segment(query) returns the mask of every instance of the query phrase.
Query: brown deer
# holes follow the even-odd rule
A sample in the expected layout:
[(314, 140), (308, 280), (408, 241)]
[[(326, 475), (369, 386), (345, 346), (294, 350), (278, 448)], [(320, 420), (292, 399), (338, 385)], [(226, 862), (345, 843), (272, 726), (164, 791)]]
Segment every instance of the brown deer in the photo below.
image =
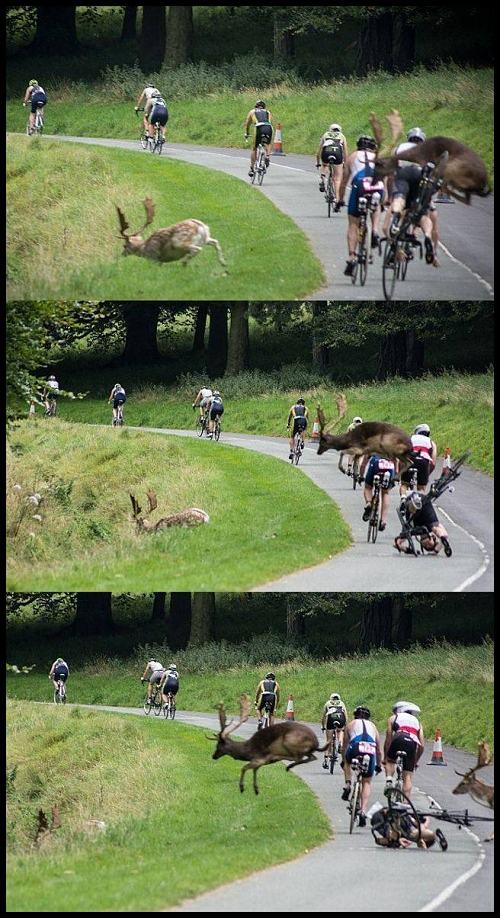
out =
[[(136, 523), (138, 531), (157, 532), (165, 528), (176, 526), (188, 527), (210, 522), (210, 517), (206, 512), (197, 508), (191, 508), (163, 518), (154, 523), (141, 516), (142, 510), (135, 496), (130, 494), (132, 505), (134, 519)], [(152, 513), (158, 506), (156, 493), (152, 491), (147, 491), (148, 505), (148, 514)]]
[[(466, 773), (460, 773), (455, 770), (455, 773), (463, 779), (452, 792), (454, 795), (469, 794), (475, 802), (488, 807), (494, 810), (494, 786), (487, 784), (476, 777), (476, 771), (488, 765), (492, 764), (493, 758), (490, 754), (489, 745), (483, 741), (479, 744), (478, 759), (477, 764)], [(493, 840), (494, 834), (492, 833), (485, 841)]]
[(343, 434), (335, 435), (325, 432), (325, 422), (324, 415), (321, 410), (319, 414), (320, 424), (320, 439), (318, 449), (318, 456), (330, 449), (335, 449), (353, 456), (357, 458), (366, 455), (379, 454), (381, 457), (400, 461), (400, 471), (403, 471), (411, 465), (413, 454), (413, 449), (411, 438), (400, 428), (386, 422), (363, 422), (352, 430)]
[(238, 722), (227, 721), (223, 703), (218, 706), (220, 730), (213, 738), (217, 740), (217, 746), (211, 758), (218, 759), (225, 755), (247, 762), (241, 770), (239, 785), (240, 791), (244, 792), (244, 775), (247, 770), (253, 769), (253, 785), (255, 794), (259, 793), (256, 777), (257, 770), (264, 765), (286, 760), (292, 761), (286, 770), (316, 759), (314, 753), (324, 751), (328, 744), (320, 748), (318, 744), (318, 740), (312, 729), (305, 725), (290, 721), (275, 724), (256, 732), (248, 741), (236, 742), (228, 736), (249, 718), (250, 700), (247, 695), (242, 695), (240, 702), (240, 716)]
[(185, 264), (207, 245), (215, 246), (220, 264), (226, 267), (219, 241), (211, 237), (209, 227), (204, 223), (195, 219), (190, 219), (179, 222), (171, 226), (157, 230), (145, 242), (141, 235), (144, 229), (153, 222), (155, 207), (151, 198), (145, 197), (144, 204), (146, 212), (146, 221), (138, 231), (127, 233), (129, 225), (122, 210), (116, 205), (120, 226), (120, 237), (125, 240), (123, 255), (135, 255), (165, 263), (180, 260)]

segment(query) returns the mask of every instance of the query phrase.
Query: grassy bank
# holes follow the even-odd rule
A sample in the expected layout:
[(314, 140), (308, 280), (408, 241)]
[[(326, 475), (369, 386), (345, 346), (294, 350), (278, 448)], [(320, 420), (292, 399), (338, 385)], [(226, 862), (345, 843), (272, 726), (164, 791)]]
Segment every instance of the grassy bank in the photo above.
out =
[[(445, 447), (449, 446), (456, 457), (467, 448), (471, 450), (470, 465), (493, 475), (493, 372), (474, 374), (448, 372), (438, 376), (429, 375), (417, 380), (392, 379), (385, 383), (368, 383), (345, 388), (349, 418), (358, 414), (365, 419), (391, 422), (409, 431), (424, 421), (429, 424), (441, 456)], [(245, 432), (277, 436), (285, 436), (288, 410), (298, 394), (297, 390), (282, 391), (279, 375), (248, 373), (238, 377), (216, 381), (225, 399), (224, 428), (233, 432)], [(136, 376), (130, 388), (126, 378), (121, 381), (128, 393), (126, 407), (127, 423), (131, 425), (191, 429), (194, 423), (191, 403), (195, 393), (191, 382), (169, 388), (159, 385), (142, 386)], [(102, 380), (97, 393), (94, 375), (88, 382), (91, 391), (84, 401), (61, 402), (59, 417), (73, 421), (96, 423), (107, 423), (109, 411), (104, 400), (108, 393)], [(338, 389), (323, 387), (309, 388), (306, 384), (300, 393), (306, 398), (313, 416), (317, 403), (323, 404), (327, 418), (333, 419), (336, 415), (334, 397)], [(79, 377), (80, 386), (85, 386), (86, 377)]]
[[(349, 530), (327, 495), (298, 470), (273, 459), (218, 443), (159, 436), (129, 429), (98, 429), (42, 419), (34, 424), (24, 423), (12, 433), (9, 443), (10, 486), (8, 496), (9, 590), (151, 590), (168, 588), (174, 590), (241, 590), (264, 582), (287, 571), (313, 564), (345, 548), (349, 542)], [(135, 493), (143, 507), (147, 488), (157, 492), (159, 509), (151, 517), (152, 521), (190, 507), (200, 507), (210, 514), (210, 523), (193, 529), (173, 528), (157, 533), (136, 533), (132, 519), (129, 492)], [(297, 529), (308, 531), (307, 541), (297, 539)], [(41, 497), (40, 505), (28, 498), (37, 494)], [(316, 525), (320, 515), (325, 525)]]
[[(493, 642), (488, 641), (480, 645), (464, 647), (437, 642), (430, 648), (415, 647), (406, 652), (377, 651), (365, 656), (341, 656), (319, 663), (298, 658), (277, 666), (275, 660), (264, 655), (261, 665), (224, 665), (222, 652), (218, 660), (203, 667), (201, 651), (191, 662), (186, 658), (184, 669), (178, 659), (181, 675), (179, 710), (212, 711), (221, 698), (232, 711), (242, 690), (253, 696), (257, 685), (266, 669), (273, 668), (282, 689), (282, 698), (285, 703), (289, 693), (294, 694), (296, 718), (319, 722), (323, 705), (330, 692), (339, 691), (350, 709), (362, 700), (369, 704), (376, 725), (383, 730), (392, 705), (398, 697), (410, 698), (421, 706), (424, 729), (428, 738), (439, 726), (445, 742), (473, 752), (482, 738), (493, 741)], [(142, 672), (143, 660), (138, 656), (127, 661), (99, 659), (71, 673), (68, 691), (71, 702), (140, 706), (144, 692), (138, 680)], [(51, 691), (46, 674), (33, 672), (26, 676), (7, 676), (8, 692), (11, 697), (49, 700)], [(160, 645), (149, 645), (143, 652), (145, 661), (148, 650), (157, 653), (162, 661), (171, 652)], [(474, 711), (473, 717), (463, 717), (464, 710)], [(52, 661), (47, 660), (47, 672)]]
[[(237, 179), (199, 167), (182, 164), (167, 157), (142, 156), (138, 153), (59, 143), (38, 138), (12, 137), (8, 139), (7, 197), (8, 201), (8, 287), (10, 299), (60, 298), (153, 300), (182, 299), (247, 299), (250, 289), (256, 300), (265, 298), (269, 292), (269, 276), (275, 277), (273, 291), (276, 297), (285, 299), (305, 296), (319, 287), (323, 280), (322, 270), (303, 233), (266, 198)], [(119, 238), (116, 204), (124, 210), (133, 230), (144, 224), (143, 198), (151, 195), (157, 208), (153, 230), (193, 217), (206, 222), (222, 246), (229, 273), (225, 274), (212, 247), (207, 247), (188, 264), (163, 264), (136, 257), (122, 258), (123, 242)], [(277, 264), (288, 265), (281, 278), (274, 275)], [(27, 269), (28, 260), (36, 250), (36, 268)], [(36, 196), (32, 204), (33, 176), (36, 175)], [(255, 233), (255, 226), (265, 226), (265, 232)]]
[[(14, 701), (8, 705), (9, 733), (7, 764), (8, 911), (53, 912), (57, 901), (68, 911), (158, 911), (266, 865), (291, 859), (328, 837), (328, 821), (304, 783), (280, 768), (269, 769), (265, 779), (266, 793), (257, 799), (253, 794), (240, 795), (237, 786), (238, 765), (227, 759), (214, 763), (209, 756), (212, 750), (202, 731), (169, 722), (166, 742), (166, 724), (110, 714), (23, 705)], [(61, 825), (38, 849), (33, 846), (39, 808), (49, 816), (54, 805), (59, 808)], [(105, 822), (106, 831), (96, 829), (91, 820)]]
[[(395, 108), (400, 111), (407, 129), (417, 123), (429, 135), (453, 136), (474, 148), (484, 159), (491, 173), (493, 164), (493, 69), (478, 70), (452, 65), (443, 65), (432, 71), (421, 67), (405, 75), (377, 73), (364, 78), (351, 78), (310, 86), (295, 81), (279, 83), (265, 91), (264, 97), (276, 121), (282, 123), (285, 151), (314, 154), (318, 139), (333, 119), (340, 123), (352, 149), (358, 135), (370, 129), (369, 118), (371, 111), (383, 116)], [(189, 73), (163, 77), (167, 85), (166, 95), (170, 110), (169, 137), (171, 142), (190, 143), (242, 147), (242, 124), (249, 109), (254, 105), (257, 91), (224, 87), (224, 78), (216, 70), (211, 76), (208, 67)], [(47, 132), (100, 137), (135, 138), (137, 125), (133, 110), (135, 99), (141, 88), (141, 74), (131, 68), (116, 68), (97, 84), (61, 82), (45, 85), (50, 97), (46, 120)], [(10, 131), (24, 131), (26, 114), (17, 100), (7, 103), (7, 124)]]

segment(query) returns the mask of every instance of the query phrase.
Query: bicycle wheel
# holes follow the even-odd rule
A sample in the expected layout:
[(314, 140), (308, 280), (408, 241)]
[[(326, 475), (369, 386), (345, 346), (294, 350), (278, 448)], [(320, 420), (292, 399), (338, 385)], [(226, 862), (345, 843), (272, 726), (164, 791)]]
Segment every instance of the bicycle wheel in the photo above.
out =
[(172, 701), (170, 707), (170, 717), (172, 720), (175, 719), (176, 711), (176, 706), (175, 701)]
[(360, 783), (358, 780), (356, 780), (352, 793), (350, 804), (350, 821), (349, 834), (352, 834), (358, 812), (359, 801)]
[(158, 717), (161, 713), (163, 704), (162, 705), (162, 700), (161, 695), (156, 694), (153, 699), (154, 715)]
[(143, 708), (146, 715), (149, 715), (153, 705), (152, 699), (148, 699), (147, 696), (144, 702), (143, 707)]
[(392, 826), (398, 834), (405, 838), (418, 844), (421, 839), (421, 823), (417, 812), (412, 802), (405, 794), (401, 792), (400, 799), (396, 799), (395, 794), (395, 788), (388, 793), (388, 815)]
[(366, 245), (366, 231), (362, 242), (360, 245), (358, 253), (359, 267), (360, 285), (363, 286), (365, 285), (367, 276), (368, 260), (368, 253)]
[(297, 466), (301, 457), (302, 451), (300, 438), (296, 436), (295, 445), (294, 443), (293, 462)]
[(216, 424), (215, 428), (214, 439), (217, 441), (219, 441), (221, 433), (221, 426), (219, 421), (217, 421)]
[(140, 145), (143, 150), (147, 150), (149, 143), (148, 139), (148, 135), (143, 130), (140, 135), (139, 141)]
[(338, 755), (336, 745), (336, 741), (334, 737), (333, 742), (332, 753), (330, 756), (330, 766), (329, 768), (330, 774), (333, 774), (336, 762), (337, 762)]
[(397, 263), (398, 247), (397, 242), (387, 239), (383, 258), (382, 275), (383, 291), (386, 300), (391, 300), (393, 296), (397, 272)]
[(202, 419), (198, 421), (199, 428), (198, 431), (198, 437), (202, 437), (206, 427), (206, 424), (204, 419)]
[(60, 690), (56, 689), (54, 691), (54, 703), (57, 704), (61, 703), (61, 699), (60, 696), (59, 691)]

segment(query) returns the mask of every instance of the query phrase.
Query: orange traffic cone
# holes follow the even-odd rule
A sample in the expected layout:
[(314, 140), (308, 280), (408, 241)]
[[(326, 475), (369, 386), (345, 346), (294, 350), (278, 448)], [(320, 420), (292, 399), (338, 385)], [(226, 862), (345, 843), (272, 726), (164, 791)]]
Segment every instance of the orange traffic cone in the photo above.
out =
[(428, 764), (435, 765), (439, 765), (444, 766), (448, 764), (444, 762), (443, 756), (442, 745), (441, 732), (438, 728), (435, 733), (435, 739), (433, 743), (433, 748), (431, 760)]
[(289, 693), (286, 714), (286, 719), (294, 720), (294, 707), (293, 696)]
[(282, 156), (286, 155), (283, 151), (282, 139), (281, 124), (277, 122), (273, 144), (273, 148), (272, 155), (277, 155)]
[(316, 415), (315, 419), (313, 423), (313, 427), (311, 436), (311, 440), (316, 441), (320, 439), (320, 425), (319, 410), (319, 406), (318, 406)]

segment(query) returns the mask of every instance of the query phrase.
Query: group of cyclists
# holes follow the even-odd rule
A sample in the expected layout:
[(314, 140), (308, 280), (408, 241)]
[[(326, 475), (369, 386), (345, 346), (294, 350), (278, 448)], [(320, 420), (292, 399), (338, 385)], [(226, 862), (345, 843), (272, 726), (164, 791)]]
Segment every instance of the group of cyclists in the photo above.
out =
[(178, 671), (175, 663), (171, 663), (166, 669), (158, 660), (150, 659), (147, 663), (141, 679), (141, 683), (147, 681), (147, 698), (150, 702), (154, 692), (158, 689), (161, 691), (162, 704), (167, 705), (170, 695), (175, 699), (180, 687), (180, 680)]
[(193, 409), (199, 408), (200, 423), (206, 422), (207, 437), (213, 438), (215, 430), (216, 419), (220, 420), (224, 412), (224, 405), (222, 397), (220, 393), (217, 389), (214, 390), (210, 387), (205, 385), (200, 388), (192, 405)]
[(28, 135), (34, 134), (36, 114), (38, 110), (43, 110), (47, 102), (47, 96), (45, 90), (36, 79), (31, 79), (24, 94), (23, 105), (25, 108), (28, 104), (30, 108), (28, 126)]

